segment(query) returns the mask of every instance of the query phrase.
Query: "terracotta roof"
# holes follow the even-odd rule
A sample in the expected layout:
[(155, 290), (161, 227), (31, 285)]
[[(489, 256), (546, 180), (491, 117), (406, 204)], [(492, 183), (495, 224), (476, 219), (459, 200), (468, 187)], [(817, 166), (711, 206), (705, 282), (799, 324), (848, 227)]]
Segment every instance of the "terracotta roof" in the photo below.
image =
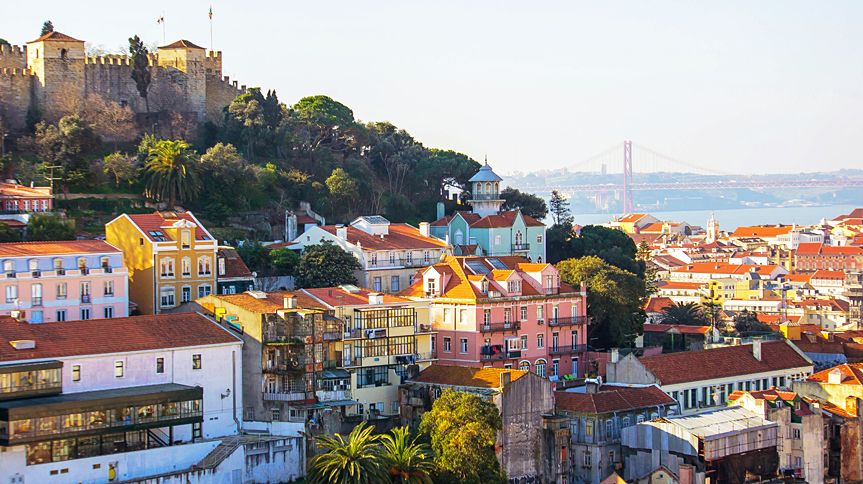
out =
[(476, 368), (433, 364), (421, 372), (411, 381), (423, 383), (467, 387), (490, 388), (500, 388), (500, 376), (504, 373), (510, 373), (512, 382), (529, 373), (529, 371), (498, 368)]
[(628, 214), (619, 219), (618, 222), (623, 223), (632, 223), (636, 222), (649, 215), (645, 214), (636, 213), (634, 214)]
[(121, 251), (113, 246), (102, 240), (73, 240), (71, 241), (56, 241), (22, 242), (0, 243), (0, 257), (24, 257), (81, 254), (121, 253)]
[(844, 354), (844, 345), (840, 342), (831, 342), (819, 338), (819, 341), (807, 341), (802, 339), (793, 343), (802, 351), (806, 353), (838, 354)]
[(603, 386), (598, 393), (580, 393), (560, 391), (554, 393), (556, 409), (561, 410), (582, 413), (599, 414), (649, 408), (654, 408), (659, 405), (671, 405), (677, 402), (655, 385), (643, 387), (625, 387)]
[(841, 215), (833, 219), (835, 221), (851, 218), (863, 218), (863, 208), (857, 208), (853, 210), (849, 214)]
[(696, 351), (689, 351), (643, 357), (638, 360), (664, 385), (717, 379), (792, 368), (811, 367), (812, 363), (808, 361), (785, 341), (781, 340), (761, 342), (762, 361), (756, 360), (752, 353), (752, 344), (725, 347)]
[[(486, 216), (470, 224), (470, 228), (491, 228), (510, 227), (514, 224), (518, 211), (506, 211)], [(534, 218), (522, 213), (521, 215), (526, 226), (544, 226), (544, 224)]]
[(318, 224), (317, 220), (308, 215), (302, 214), (296, 216), (296, 223), (299, 225), (313, 224), (316, 225)]
[(27, 226), (27, 224), (18, 220), (12, 219), (0, 219), (0, 223), (14, 229), (21, 229)]
[(644, 324), (643, 329), (645, 333), (649, 332), (654, 333), (665, 333), (673, 330), (676, 332), (683, 334), (695, 334), (706, 335), (710, 330), (710, 326), (683, 325), (675, 324)]
[[(361, 305), (370, 306), (369, 299), (369, 295), (375, 293), (367, 289), (352, 287), (350, 291), (341, 286), (339, 287), (309, 288), (300, 290), (316, 301), (319, 307), (322, 303), (331, 308), (342, 306), (354, 306)], [(383, 294), (383, 304), (393, 304), (408, 303), (412, 301), (399, 296)]]
[(714, 274), (745, 274), (751, 272), (759, 274), (770, 274), (780, 266), (774, 265), (740, 264), (735, 264), (716, 262), (695, 262), (673, 269), (672, 272), (685, 273)]
[(75, 42), (79, 42), (83, 43), (84, 41), (79, 40), (59, 32), (53, 31), (45, 34), (34, 40), (28, 43), (32, 43), (39, 42), (49, 40), (54, 41)]
[(469, 225), (481, 219), (479, 215), (469, 211), (457, 211), (452, 215), (448, 215), (441, 218), (431, 223), (430, 226), (447, 226), (452, 219), (458, 214), (462, 216)]
[(137, 227), (152, 241), (158, 241), (158, 239), (149, 232), (161, 231), (168, 240), (171, 240), (169, 234), (164, 232), (164, 228), (170, 226), (180, 220), (184, 220), (192, 222), (196, 224), (195, 235), (195, 240), (212, 240), (201, 224), (197, 222), (191, 212), (156, 211), (150, 214), (126, 214)]
[(751, 395), (756, 399), (760, 400), (775, 401), (780, 400), (788, 402), (792, 402), (798, 398), (798, 393), (791, 391), (783, 391), (775, 388), (771, 388), (766, 390), (754, 391), (735, 390), (728, 397), (729, 402), (732, 402), (747, 394)]
[(674, 305), (674, 302), (671, 298), (659, 296), (651, 296), (645, 304), (644, 308), (646, 312), (651, 313), (660, 313), (664, 308), (669, 307)]
[(657, 282), (657, 289), (682, 289), (697, 290), (703, 287), (707, 282), (695, 282), (677, 281), (663, 280)]
[(798, 245), (796, 254), (798, 255), (863, 255), (863, 247), (839, 246), (830, 246), (819, 243), (802, 243)]
[(197, 45), (187, 40), (181, 39), (170, 44), (163, 46), (158, 47), (158, 49), (173, 49), (182, 48), (197, 49), (204, 50), (204, 48)]
[(35, 198), (40, 199), (51, 198), (51, 193), (49, 187), (44, 187), (41, 189), (33, 188), (14, 183), (0, 182), (0, 197), (9, 198)]
[[(239, 339), (205, 317), (196, 313), (177, 313), (173, 314), (148, 315), (119, 318), (30, 324), (5, 317), (0, 322), (0, 361), (9, 361), (129, 352), (230, 343), (240, 343)], [(35, 349), (16, 350), (9, 342), (16, 340), (35, 340)]]
[(218, 276), (220, 278), (250, 278), (253, 276), (250, 270), (239, 255), (236, 249), (229, 247), (219, 247), (217, 253), (217, 257), (225, 259), (225, 273)]
[(809, 283), (813, 275), (812, 273), (790, 273), (783, 276), (786, 282), (796, 282)]
[[(390, 223), (388, 227), (388, 234), (383, 236), (374, 235), (352, 226), (347, 226), (347, 241), (353, 245), (361, 244), (363, 249), (377, 250), (416, 249), (435, 248), (447, 248), (446, 242), (435, 237), (427, 237), (422, 235), (418, 229), (410, 225), (401, 223)], [(337, 228), (334, 224), (319, 227), (334, 236), (337, 232)]]
[(818, 270), (811, 275), (811, 279), (841, 280), (845, 280), (845, 275), (844, 271), (823, 270)]
[(281, 309), (285, 309), (284, 299), (291, 296), (296, 297), (297, 307), (305, 309), (319, 309), (323, 307), (320, 302), (299, 291), (294, 292), (282, 291), (277, 291), (265, 293), (255, 291), (258, 294), (263, 294), (264, 298), (258, 298), (247, 292), (239, 294), (225, 295), (218, 295), (212, 294), (209, 296), (216, 299), (239, 307), (252, 312), (262, 314), (272, 314)]
[(779, 226), (744, 226), (736, 228), (734, 232), (730, 234), (730, 237), (740, 238), (743, 237), (753, 237), (762, 238), (766, 237), (771, 238), (790, 233), (794, 226), (789, 225)]
[(828, 382), (830, 372), (837, 369), (841, 372), (842, 377), (841, 384), (846, 385), (863, 385), (863, 363), (845, 363), (832, 368), (829, 368), (813, 374), (808, 377), (807, 381), (826, 383)]
[(801, 308), (822, 309), (834, 311), (845, 312), (849, 311), (849, 302), (844, 300), (836, 299), (804, 299), (806, 300), (792, 301), (788, 302), (789, 306), (797, 308)]
[(640, 233), (661, 233), (664, 226), (664, 222), (654, 222), (647, 225), (640, 229)]

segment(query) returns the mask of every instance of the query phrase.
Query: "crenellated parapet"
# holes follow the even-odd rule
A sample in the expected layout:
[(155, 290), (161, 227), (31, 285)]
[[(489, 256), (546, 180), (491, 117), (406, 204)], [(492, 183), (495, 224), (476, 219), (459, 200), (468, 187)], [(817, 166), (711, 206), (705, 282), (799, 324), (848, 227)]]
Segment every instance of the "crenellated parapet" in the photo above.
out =
[(26, 51), (26, 47), (16, 46), (3, 44), (5, 45), (0, 45), (0, 68), (26, 68), (27, 64)]
[(26, 68), (12, 68), (4, 67), (0, 69), (0, 76), (7, 77), (16, 77), (14, 76), (30, 78), (34, 76), (33, 72)]

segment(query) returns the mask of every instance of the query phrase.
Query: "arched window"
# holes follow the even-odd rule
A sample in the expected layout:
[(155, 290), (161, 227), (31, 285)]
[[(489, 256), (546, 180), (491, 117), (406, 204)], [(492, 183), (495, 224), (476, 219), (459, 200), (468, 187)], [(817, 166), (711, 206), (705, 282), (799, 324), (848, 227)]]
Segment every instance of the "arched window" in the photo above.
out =
[(515, 244), (517, 245), (521, 245), (522, 241), (522, 234), (520, 230), (516, 232), (515, 237)]
[[(454, 235), (454, 243), (457, 245), (462, 245), (464, 242), (464, 237), (463, 233), (461, 229), (457, 229)], [(467, 254), (461, 254), (464, 255), (469, 255)]]
[(181, 260), (181, 272), (183, 277), (190, 277), (191, 275), (191, 261), (190, 257), (183, 257)]
[(528, 361), (521, 361), (519, 364), (519, 370), (528, 371), (530, 370), (530, 362)]
[(547, 361), (544, 359), (538, 359), (535, 363), (535, 371), (537, 375), (543, 378), (547, 377), (546, 376), (546, 371)]
[(64, 60), (67, 58), (68, 50), (64, 48), (63, 48), (61, 49), (60, 50), (60, 58)]
[(160, 273), (161, 277), (174, 277), (175, 274), (174, 269), (174, 258), (162, 258), (160, 261)]
[(198, 275), (211, 275), (212, 271), (211, 264), (211, 260), (209, 256), (198, 257)]

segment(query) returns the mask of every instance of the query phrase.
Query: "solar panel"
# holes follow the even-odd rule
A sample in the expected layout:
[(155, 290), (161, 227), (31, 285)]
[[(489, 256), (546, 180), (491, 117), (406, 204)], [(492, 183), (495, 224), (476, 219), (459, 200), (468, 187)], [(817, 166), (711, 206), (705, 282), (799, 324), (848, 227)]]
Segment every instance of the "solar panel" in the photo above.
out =
[(508, 268), (503, 262), (496, 258), (488, 258), (485, 260), (495, 268), (495, 269), (504, 270), (508, 269)]
[(490, 269), (484, 264), (478, 260), (470, 260), (465, 263), (475, 274), (485, 275), (490, 273)]

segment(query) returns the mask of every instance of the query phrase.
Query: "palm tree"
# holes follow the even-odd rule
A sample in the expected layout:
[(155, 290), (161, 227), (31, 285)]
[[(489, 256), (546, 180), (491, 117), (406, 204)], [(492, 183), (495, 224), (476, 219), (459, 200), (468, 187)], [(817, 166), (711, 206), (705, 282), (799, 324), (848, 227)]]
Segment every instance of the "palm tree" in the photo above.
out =
[(318, 484), (377, 484), (388, 480), (387, 474), (382, 462), (380, 446), (380, 436), (371, 434), (375, 427), (362, 423), (353, 429), (346, 439), (338, 432), (331, 437), (326, 435), (316, 436), (315, 441), (325, 452), (314, 457), (311, 462), (310, 482)]
[(431, 484), (432, 480), (430, 475), (434, 469), (431, 450), (424, 444), (417, 442), (417, 437), (411, 438), (410, 433), (407, 426), (392, 429), (392, 433), (382, 436), (382, 456), (391, 478), (394, 483)]
[(667, 324), (692, 325), (706, 325), (710, 323), (705, 316), (702, 308), (699, 304), (692, 302), (683, 303), (681, 302), (675, 302), (675, 303), (662, 309), (661, 322)]
[(188, 143), (182, 140), (158, 140), (150, 150), (144, 169), (147, 182), (146, 188), (147, 196), (163, 201), (167, 200), (169, 208), (174, 206), (177, 201), (187, 200), (196, 194), (199, 189), (195, 168), (195, 163), (197, 155), (190, 147)]

